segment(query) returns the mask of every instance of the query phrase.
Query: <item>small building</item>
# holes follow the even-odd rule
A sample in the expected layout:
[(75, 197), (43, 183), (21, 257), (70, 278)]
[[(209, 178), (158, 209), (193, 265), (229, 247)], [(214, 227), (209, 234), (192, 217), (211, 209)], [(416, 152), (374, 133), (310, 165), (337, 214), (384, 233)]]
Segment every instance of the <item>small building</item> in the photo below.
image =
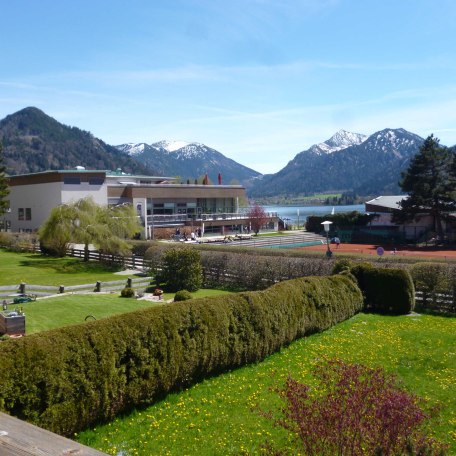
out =
[[(418, 242), (427, 241), (433, 237), (434, 231), (434, 218), (424, 210), (416, 219), (401, 224), (393, 222), (392, 218), (393, 213), (401, 210), (401, 201), (406, 200), (409, 195), (394, 195), (392, 196), (379, 196), (365, 203), (365, 211), (375, 216), (370, 224), (372, 229), (381, 229), (388, 231), (392, 234), (398, 234), (407, 241)], [(450, 225), (446, 224), (444, 229), (449, 230)]]
[[(98, 205), (108, 205), (131, 204), (135, 207), (144, 227), (143, 238), (154, 238), (154, 230), (161, 228), (170, 228), (187, 227), (208, 232), (244, 231), (249, 222), (241, 205), (247, 201), (244, 187), (240, 185), (222, 185), (184, 184), (176, 182), (175, 178), (158, 176), (132, 175), (124, 173), (120, 170), (113, 172), (107, 171), (87, 170), (82, 167), (71, 170), (54, 170), (29, 174), (9, 176), (8, 183), (10, 188), (9, 201), (9, 211), (2, 216), (2, 225), (15, 232), (35, 232), (48, 217), (52, 209), (61, 205), (71, 203), (86, 197), (91, 197)], [(270, 229), (278, 229), (278, 214), (270, 214)]]

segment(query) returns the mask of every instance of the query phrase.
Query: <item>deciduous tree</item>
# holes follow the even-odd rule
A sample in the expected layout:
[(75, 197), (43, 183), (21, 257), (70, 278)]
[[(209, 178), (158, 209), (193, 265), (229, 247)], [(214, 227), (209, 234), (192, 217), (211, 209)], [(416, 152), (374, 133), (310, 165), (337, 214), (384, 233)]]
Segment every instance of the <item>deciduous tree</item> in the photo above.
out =
[(92, 198), (84, 198), (74, 203), (60, 205), (52, 210), (49, 217), (39, 230), (40, 243), (48, 252), (63, 256), (71, 242), (83, 243), (85, 247), (85, 260), (89, 260), (89, 244), (93, 244), (99, 249), (105, 252), (122, 254), (129, 250), (128, 245), (125, 241), (141, 230), (134, 208), (130, 205), (125, 205), (109, 207), (101, 206), (95, 203)]
[(255, 203), (246, 211), (246, 216), (249, 220), (250, 225), (255, 234), (257, 235), (262, 227), (266, 224), (269, 218), (264, 209), (264, 208), (256, 203)]

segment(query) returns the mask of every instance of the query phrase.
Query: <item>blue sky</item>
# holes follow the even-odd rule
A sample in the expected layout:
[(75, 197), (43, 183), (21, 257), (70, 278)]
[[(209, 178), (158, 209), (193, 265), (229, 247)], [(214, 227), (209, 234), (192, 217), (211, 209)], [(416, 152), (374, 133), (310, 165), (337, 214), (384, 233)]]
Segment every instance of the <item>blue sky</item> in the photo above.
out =
[(432, 133), (445, 145), (456, 145), (456, 2), (451, 0), (69, 0), (0, 0), (0, 119), (28, 106), (36, 106), (62, 123), (89, 131), (109, 144), (140, 142), (152, 143), (164, 139), (201, 142), (262, 173), (278, 172), (299, 152), (327, 139), (340, 129), (367, 134), (386, 128), (403, 128), (424, 137)]

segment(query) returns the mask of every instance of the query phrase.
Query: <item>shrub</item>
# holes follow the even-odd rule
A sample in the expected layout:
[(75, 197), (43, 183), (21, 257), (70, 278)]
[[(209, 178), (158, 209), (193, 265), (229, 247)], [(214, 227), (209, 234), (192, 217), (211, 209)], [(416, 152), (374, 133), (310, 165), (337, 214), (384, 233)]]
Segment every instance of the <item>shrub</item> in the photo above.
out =
[(350, 272), (356, 277), (358, 284), (358, 285), (363, 293), (364, 293), (365, 289), (365, 282), (364, 277), (366, 270), (370, 270), (373, 268), (372, 264), (366, 262), (362, 262), (357, 264), (350, 269)]
[(410, 271), (415, 287), (423, 293), (423, 307), (426, 307), (429, 301), (434, 307), (437, 301), (437, 294), (449, 288), (448, 277), (448, 265), (441, 263), (417, 263), (410, 268)]
[(134, 297), (135, 296), (135, 292), (133, 288), (127, 287), (125, 287), (125, 288), (121, 290), (121, 297), (128, 298)]
[(298, 338), (310, 333), (324, 330), (362, 310), (362, 295), (356, 285), (346, 277), (340, 275), (324, 278), (313, 277), (278, 283), (267, 290), (196, 299), (176, 303), (171, 306), (157, 306), (82, 324), (31, 335), (14, 341), (5, 341), (0, 344), (0, 365), (2, 369), (2, 386), (0, 390), (0, 410), (11, 414), (62, 435), (71, 435), (101, 421), (112, 420), (116, 415), (151, 403), (169, 392), (186, 387), (207, 377), (253, 362), (257, 362)]
[(446, 288), (447, 276), (447, 272), (448, 266), (444, 263), (416, 263), (409, 269), (414, 283), (416, 287), (424, 290), (429, 293), (442, 290)]
[(323, 221), (328, 220), (333, 222), (332, 230), (366, 226), (373, 219), (374, 215), (372, 214), (363, 214), (356, 211), (348, 212), (332, 214), (328, 214), (323, 216), (311, 216), (307, 217), (305, 226), (307, 231), (318, 233), (322, 232), (323, 228), (321, 224)]
[(348, 259), (344, 258), (336, 261), (333, 268), (332, 273), (333, 274), (337, 274), (343, 271), (350, 271), (350, 270), (353, 266), (353, 262)]
[(225, 287), (240, 290), (257, 290), (264, 289), (280, 281), (307, 276), (321, 276), (331, 274), (332, 262), (324, 258), (309, 258), (301, 256), (296, 257), (288, 255), (282, 251), (282, 256), (270, 251), (270, 256), (262, 253), (253, 256), (250, 252), (233, 252), (231, 247), (231, 251), (201, 251), (205, 287)]
[(399, 315), (408, 314), (414, 309), (415, 303), (415, 293), (412, 279), (408, 271), (401, 269), (391, 268), (387, 269), (373, 268), (366, 268), (363, 274), (363, 282), (366, 308), (371, 311), (386, 314)]
[(175, 302), (182, 301), (184, 301), (192, 299), (192, 296), (190, 292), (186, 290), (180, 290), (175, 294), (174, 299)]
[(157, 276), (157, 283), (166, 283), (166, 289), (172, 292), (184, 289), (191, 291), (197, 291), (202, 285), (202, 269), (200, 252), (191, 248), (186, 247), (184, 248), (171, 248), (164, 253), (162, 261), (162, 268)]
[(13, 237), (12, 233), (8, 232), (0, 231), (0, 246), (10, 248), (13, 243)]
[[(368, 454), (373, 455), (391, 456), (399, 454), (441, 455), (446, 447), (424, 435), (423, 425), (429, 417), (422, 409), (418, 398), (400, 388), (394, 376), (386, 373), (380, 368), (370, 368), (355, 364), (349, 364), (336, 360), (319, 363), (314, 368), (314, 375), (319, 381), (318, 389), (315, 390), (289, 377), (283, 389), (278, 391), (285, 404), (277, 418), (271, 413), (261, 413), (267, 417), (272, 418), (278, 426), (292, 432), (304, 454), (328, 456), (339, 455), (355, 456)], [(280, 454), (269, 445), (269, 453)]]

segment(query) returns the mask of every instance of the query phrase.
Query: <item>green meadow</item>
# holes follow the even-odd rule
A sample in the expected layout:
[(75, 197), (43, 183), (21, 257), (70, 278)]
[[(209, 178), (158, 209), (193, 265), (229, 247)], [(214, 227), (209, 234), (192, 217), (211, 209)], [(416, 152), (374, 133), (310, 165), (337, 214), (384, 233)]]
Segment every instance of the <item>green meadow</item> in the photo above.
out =
[(450, 454), (456, 454), (456, 319), (422, 315), (391, 317), (366, 314), (359, 314), (351, 319), (325, 332), (304, 338), (263, 361), (204, 381), (184, 391), (172, 394), (149, 408), (135, 411), (110, 423), (86, 431), (74, 437), (80, 442), (112, 455), (190, 455), (263, 454), (262, 445), (269, 441), (287, 454), (298, 454), (291, 435), (275, 427), (266, 419), (258, 414), (258, 409), (275, 410), (281, 405), (277, 395), (271, 388), (282, 386), (288, 374), (301, 381), (311, 383), (310, 369), (318, 360), (337, 358), (350, 362), (382, 367), (398, 376), (405, 389), (425, 399), (429, 406), (439, 406), (440, 412), (430, 423), (429, 434), (451, 445)]

